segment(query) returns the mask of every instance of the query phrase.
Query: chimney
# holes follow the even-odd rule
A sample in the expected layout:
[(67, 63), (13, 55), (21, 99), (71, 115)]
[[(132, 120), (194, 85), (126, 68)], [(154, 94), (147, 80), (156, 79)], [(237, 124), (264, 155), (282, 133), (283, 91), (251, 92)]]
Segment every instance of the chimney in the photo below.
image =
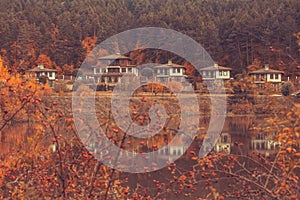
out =
[(170, 60), (168, 60), (168, 64), (169, 66), (172, 65), (172, 61)]
[(265, 70), (269, 70), (269, 64), (265, 64), (264, 68)]
[(43, 64), (39, 64), (38, 67), (40, 69), (44, 69), (44, 65)]

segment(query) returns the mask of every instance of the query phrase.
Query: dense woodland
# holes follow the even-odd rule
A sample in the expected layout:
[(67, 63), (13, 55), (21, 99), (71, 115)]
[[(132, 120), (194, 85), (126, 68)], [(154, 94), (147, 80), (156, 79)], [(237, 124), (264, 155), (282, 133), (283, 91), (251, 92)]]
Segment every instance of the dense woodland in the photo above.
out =
[[(248, 69), (261, 67), (265, 63), (269, 63), (272, 68), (285, 70), (287, 76), (294, 75), (299, 68), (299, 49), (300, 41), (299, 16), (300, 4), (298, 0), (226, 0), (204, 1), (200, 0), (23, 0), (0, 0), (0, 127), (0, 199), (128, 199), (132, 200), (147, 199), (212, 199), (216, 200), (231, 199), (299, 199), (300, 195), (300, 139), (300, 104), (291, 96), (274, 97), (258, 95), (250, 98), (247, 92), (256, 90), (249, 78), (236, 75)], [(205, 139), (214, 139), (208, 137), (209, 114), (217, 114), (218, 109), (211, 104), (207, 96), (199, 94), (199, 110), (200, 116), (198, 134), (192, 145), (180, 159), (161, 170), (150, 172), (157, 169), (157, 163), (153, 162), (150, 167), (144, 168), (145, 173), (133, 174), (122, 172), (108, 167), (94, 158), (95, 151), (91, 151), (83, 145), (73, 118), (72, 98), (61, 91), (53, 96), (52, 89), (47, 85), (37, 84), (35, 80), (25, 79), (19, 74), (41, 62), (48, 68), (57, 68), (61, 74), (72, 75), (96, 44), (115, 34), (128, 29), (146, 26), (155, 26), (169, 28), (185, 33), (203, 45), (218, 64), (233, 68), (238, 81), (228, 82), (226, 86), (235, 93), (243, 93), (244, 96), (236, 95), (228, 100), (228, 112), (237, 118), (238, 122), (230, 121), (233, 133), (228, 155), (227, 147), (222, 152), (212, 151), (202, 159), (198, 157), (198, 151)], [(172, 94), (164, 98), (148, 96), (139, 96), (137, 92), (130, 101), (128, 112), (126, 107), (120, 108), (119, 113), (129, 113), (135, 123), (148, 126), (149, 118), (148, 110), (156, 104), (166, 108), (169, 120), (160, 133), (148, 138), (135, 139), (119, 128), (112, 114), (110, 96), (99, 95), (96, 99), (96, 113), (99, 121), (89, 120), (87, 124), (83, 119), (79, 131), (94, 134), (97, 128), (105, 129), (105, 136), (115, 145), (126, 150), (143, 154), (147, 152), (156, 151), (170, 142), (174, 135), (179, 133), (177, 128), (182, 108)], [(149, 61), (166, 62), (165, 52), (142, 51), (130, 53), (137, 65)], [(276, 145), (269, 156), (250, 148), (250, 141), (264, 138), (281, 145)], [(73, 94), (79, 99), (79, 105), (92, 94), (93, 90), (82, 84)], [(76, 109), (80, 118), (91, 113), (89, 104), (88, 110)], [(156, 96), (157, 84), (148, 85)], [(190, 121), (181, 120), (180, 125), (190, 127)], [(126, 159), (126, 162), (139, 164), (141, 160)], [(175, 63), (184, 64), (183, 58), (174, 58)], [(98, 154), (107, 148), (103, 145), (99, 145)], [(254, 114), (263, 121), (251, 120)], [(196, 105), (188, 105), (189, 109), (198, 109)], [(109, 154), (104, 159), (112, 160)], [(241, 130), (251, 130), (247, 134)], [(119, 154), (114, 161), (119, 162)], [(266, 86), (268, 94), (272, 91)], [(97, 141), (101, 141), (102, 137), (97, 137)]]
[[(67, 75), (72, 74), (73, 69), (79, 67), (87, 54), (96, 44), (113, 35), (125, 30), (138, 27), (155, 26), (170, 28), (188, 35), (200, 43), (208, 51), (215, 61), (222, 65), (234, 68), (234, 73), (241, 73), (246, 66), (255, 63), (268, 63), (275, 68), (288, 71), (288, 75), (293, 75), (299, 64), (299, 48), (296, 35), (299, 31), (300, 15), (299, 17), (300, 3), (296, 0), (268, 0), (241, 1), (231, 0), (227, 1), (219, 0), (210, 1), (202, 0), (98, 0), (61, 0), (57, 1), (53, 0), (0, 0), (0, 42), (1, 54), (8, 66), (12, 66), (12, 70), (21, 72), (42, 61), (48, 67), (57, 68)], [(136, 58), (140, 63), (143, 58)]]

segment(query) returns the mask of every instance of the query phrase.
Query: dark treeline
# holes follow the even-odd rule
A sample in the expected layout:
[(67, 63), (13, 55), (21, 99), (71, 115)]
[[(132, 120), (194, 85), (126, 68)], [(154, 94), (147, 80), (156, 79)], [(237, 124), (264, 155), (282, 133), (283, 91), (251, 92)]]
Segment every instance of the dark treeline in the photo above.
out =
[(71, 73), (73, 68), (79, 67), (88, 52), (83, 42), (88, 43), (92, 41), (99, 43), (108, 37), (125, 30), (138, 27), (155, 26), (170, 28), (188, 35), (200, 43), (212, 56), (215, 61), (222, 65), (234, 68), (236, 73), (242, 72), (244, 68), (254, 62), (268, 63), (275, 68), (293, 72), (299, 64), (299, 47), (296, 41), (296, 34), (299, 30), (300, 17), (299, 16), (300, 4), (298, 0), (255, 0), (251, 1), (223, 0), (208, 1), (204, 0), (98, 0), (12, 0), (0, 0), (0, 41), (1, 55), (8, 64), (14, 69), (20, 71), (30, 68), (38, 62), (49, 62), (50, 67), (61, 68), (65, 74)]

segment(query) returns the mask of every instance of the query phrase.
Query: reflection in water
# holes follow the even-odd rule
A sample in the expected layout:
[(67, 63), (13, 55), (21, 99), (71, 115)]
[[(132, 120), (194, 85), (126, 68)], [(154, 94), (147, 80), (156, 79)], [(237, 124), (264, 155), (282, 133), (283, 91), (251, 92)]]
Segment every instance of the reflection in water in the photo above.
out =
[[(267, 155), (275, 149), (277, 143), (274, 143), (269, 139), (260, 134), (254, 134), (252, 128), (254, 124), (262, 124), (264, 119), (256, 116), (240, 116), (238, 117), (227, 117), (221, 135), (218, 139), (214, 149), (217, 152), (224, 152), (232, 154), (241, 154), (246, 155), (252, 153), (253, 151), (265, 154)], [(41, 129), (42, 126), (38, 124), (28, 124), (24, 123), (8, 127), (4, 130), (6, 135), (5, 142), (1, 144), (1, 148), (0, 159), (4, 159), (7, 154), (13, 149), (26, 148), (26, 143), (28, 143), (28, 139), (32, 134)], [(168, 169), (165, 168), (160, 170), (149, 173), (133, 174), (124, 173), (120, 174), (120, 179), (126, 178), (129, 181), (125, 184), (131, 188), (136, 188), (138, 183), (146, 187), (153, 185), (153, 180), (158, 180), (164, 183), (168, 183), (169, 179), (172, 179), (173, 175), (170, 175)], [(186, 150), (180, 145), (180, 141), (177, 141), (176, 145), (171, 148), (173, 149), (164, 149), (164, 151), (159, 150), (160, 156), (166, 156), (170, 157), (179, 155)], [(193, 161), (187, 159), (183, 158), (176, 161), (179, 169), (185, 169), (190, 170), (189, 167), (193, 166)], [(219, 191), (224, 191), (228, 185), (232, 184), (232, 180), (226, 177), (221, 181), (213, 185)], [(208, 192), (200, 181), (197, 189), (197, 193), (205, 196)], [(176, 199), (177, 195), (169, 194), (168, 199)], [(153, 147), (153, 143), (149, 142), (149, 147)], [(206, 180), (205, 176), (203, 179), (198, 179), (201, 181)], [(252, 165), (247, 161), (246, 165)], [(205, 133), (205, 129), (200, 132)], [(203, 127), (205, 127), (205, 123), (203, 123)]]
[(242, 116), (244, 117), (229, 117), (226, 119), (224, 127), (221, 135), (220, 136), (214, 149), (217, 152), (225, 152), (227, 153), (248, 155), (253, 152), (258, 153), (262, 155), (268, 156), (276, 151), (276, 147), (280, 144), (272, 140), (272, 135), (268, 134), (268, 138), (264, 133), (254, 133), (253, 128), (254, 124), (262, 124), (265, 118), (256, 116), (257, 117)]
[[(270, 152), (274, 152), (278, 143), (274, 142), (270, 139), (261, 134), (255, 134), (252, 130), (253, 124), (259, 124), (263, 123), (264, 118), (259, 117), (255, 116), (242, 116), (236, 117), (232, 116), (226, 118), (222, 133), (218, 139), (215, 145), (214, 150), (217, 152), (223, 152), (235, 154), (242, 154), (246, 155), (254, 151), (268, 156)], [(36, 124), (20, 123), (13, 126), (6, 127), (3, 131), (5, 134), (5, 141), (1, 143), (0, 156), (2, 158), (13, 149), (25, 148), (28, 141), (28, 137), (32, 135), (40, 125)], [(180, 154), (186, 150), (179, 145), (172, 147), (172, 149), (167, 149), (163, 152), (159, 151), (160, 156), (171, 156), (175, 155)], [(210, 121), (203, 120), (203, 125)]]
[(260, 133), (256, 135), (253, 135), (251, 138), (251, 144), (250, 148), (256, 152), (266, 156), (268, 156), (272, 153), (275, 153), (277, 148), (280, 144), (281, 143), (272, 140), (268, 138), (265, 134)]
[(214, 150), (218, 153), (220, 152), (224, 152), (229, 154), (231, 153), (232, 145), (232, 139), (230, 134), (228, 133), (226, 133), (222, 132), (217, 142), (216, 143)]
[(28, 138), (33, 135), (38, 124), (22, 123), (17, 123), (13, 125), (8, 125), (8, 126), (4, 128), (2, 132), (0, 132), (2, 134), (0, 135), (5, 134), (3, 143), (1, 141), (0, 148), (0, 159), (4, 159), (7, 154), (11, 151), (14, 150), (14, 151), (22, 149), (25, 150), (29, 149), (28, 148)]

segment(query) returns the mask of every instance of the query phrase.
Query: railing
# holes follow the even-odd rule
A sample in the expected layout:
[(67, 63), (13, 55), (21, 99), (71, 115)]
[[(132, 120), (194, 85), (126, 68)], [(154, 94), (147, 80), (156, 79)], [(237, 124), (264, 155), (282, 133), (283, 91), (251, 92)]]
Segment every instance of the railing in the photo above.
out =
[(56, 79), (61, 80), (71, 80), (75, 79), (75, 77), (66, 75), (58, 75), (57, 74)]

